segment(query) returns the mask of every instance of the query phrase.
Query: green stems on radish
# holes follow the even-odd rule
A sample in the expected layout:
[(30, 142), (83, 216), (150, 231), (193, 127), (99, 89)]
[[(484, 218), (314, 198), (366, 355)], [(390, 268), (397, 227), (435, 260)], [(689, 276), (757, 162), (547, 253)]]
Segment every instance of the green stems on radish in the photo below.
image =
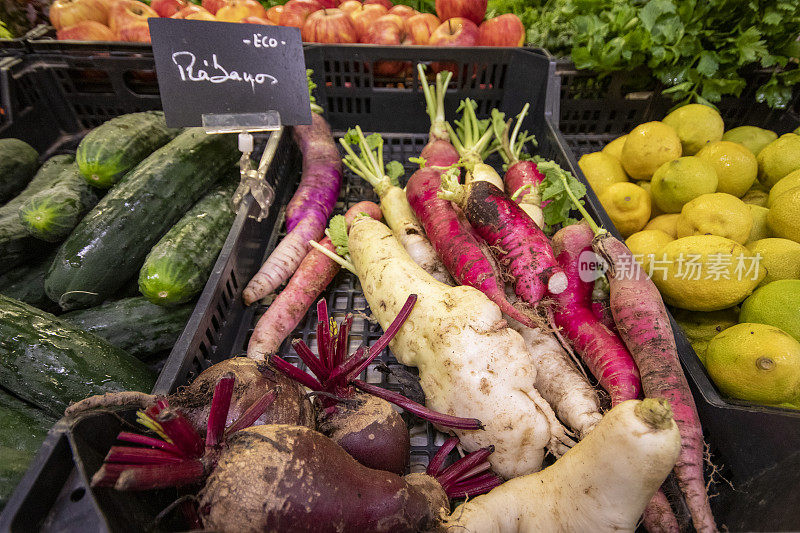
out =
[(322, 114), (324, 111), (322, 107), (317, 104), (313, 91), (317, 88), (317, 84), (312, 80), (313, 70), (311, 69), (306, 69), (307, 81), (311, 111), (316, 114)]
[(426, 111), (430, 119), (431, 127), (429, 132), (430, 142), (437, 140), (441, 140), (449, 142), (449, 135), (446, 122), (444, 108), (444, 99), (449, 83), (452, 78), (452, 72), (448, 71), (439, 72), (435, 78), (436, 87), (432, 90), (427, 81), (424, 64), (417, 64), (417, 70), (419, 79), (426, 103)]
[(483, 163), (484, 159), (496, 150), (490, 146), (493, 139), (493, 130), (490, 126), (491, 121), (487, 119), (479, 120), (476, 115), (477, 103), (471, 99), (464, 99), (457, 110), (463, 111), (462, 119), (455, 121), (456, 127), (455, 131), (450, 124), (446, 125), (451, 142), (458, 152), (461, 158), (459, 164), (467, 169), (466, 184), (479, 180), (487, 181), (502, 189), (503, 185), (501, 178), (492, 167)]

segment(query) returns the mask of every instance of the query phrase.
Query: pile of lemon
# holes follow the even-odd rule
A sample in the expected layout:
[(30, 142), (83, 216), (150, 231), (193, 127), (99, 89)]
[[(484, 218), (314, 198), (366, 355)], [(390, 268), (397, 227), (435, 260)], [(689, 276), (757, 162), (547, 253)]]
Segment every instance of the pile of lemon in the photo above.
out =
[(663, 120), (642, 124), (606, 145), (602, 151), (584, 155), (578, 164), (634, 256), (655, 282), (715, 383), (722, 392), (732, 397), (763, 404), (800, 409), (800, 128), (779, 137), (775, 132), (747, 125), (725, 131), (723, 119), (713, 107), (692, 103), (669, 113)]

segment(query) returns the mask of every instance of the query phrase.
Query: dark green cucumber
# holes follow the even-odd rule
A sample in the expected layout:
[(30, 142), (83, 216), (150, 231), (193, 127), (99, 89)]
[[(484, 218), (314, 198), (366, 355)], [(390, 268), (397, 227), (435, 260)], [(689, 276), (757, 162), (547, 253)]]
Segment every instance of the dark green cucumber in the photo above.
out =
[(0, 510), (4, 507), (9, 497), (27, 469), (30, 462), (56, 420), (42, 411), (0, 390)]
[(113, 345), (126, 351), (136, 357), (142, 358), (172, 348), (183, 330), (195, 306), (185, 305), (171, 308), (167, 308), (152, 304), (143, 297), (139, 296), (105, 303), (93, 308), (68, 312), (59, 317), (82, 329), (105, 339)]
[(39, 154), (35, 149), (23, 141), (12, 138), (0, 139), (0, 204), (8, 201), (24, 189), (31, 180), (39, 166), (38, 160)]
[(7, 390), (58, 418), (69, 404), (89, 396), (113, 391), (130, 390), (150, 392), (156, 377), (142, 362), (99, 337), (76, 327), (68, 322), (17, 300), (0, 295), (0, 382)]
[(162, 238), (149, 253), (139, 274), (139, 287), (142, 294), (153, 303), (166, 306), (175, 305), (192, 300), (202, 291), (226, 239), (235, 215), (230, 204), (235, 185), (226, 185), (211, 192), (195, 204)]
[(45, 280), (46, 293), (65, 310), (97, 306), (116, 292), (139, 271), (147, 254), (155, 244), (215, 182), (224, 176), (236, 175), (237, 145), (234, 135), (208, 135), (200, 128), (193, 128), (183, 132), (172, 141), (149, 156), (126, 175), (83, 219), (59, 249)]
[(40, 261), (26, 263), (0, 276), (0, 294), (19, 300), (46, 311), (56, 310), (57, 306), (48, 298), (44, 290), (44, 277), (55, 256), (55, 248)]
[(49, 242), (59, 242), (65, 239), (89, 210), (96, 205), (99, 199), (96, 193), (83, 177), (77, 165), (72, 165), (61, 173), (53, 186), (37, 193), (28, 199), (20, 207), (18, 213), (21, 223), (31, 236)]
[(20, 222), (19, 217), (19, 208), (30, 198), (39, 192), (52, 186), (56, 181), (63, 170), (73, 164), (75, 158), (70, 155), (57, 155), (45, 162), (25, 189), (18, 195), (0, 208), (0, 263), (0, 274), (7, 271), (22, 263), (29, 257), (41, 249), (42, 243), (31, 237)]
[(99, 126), (86, 135), (77, 148), (76, 160), (82, 174), (90, 185), (100, 188), (109, 188), (120, 180), (122, 176), (156, 150), (169, 142), (179, 133), (179, 129), (167, 128), (163, 112), (159, 111), (147, 111), (119, 116), (108, 121)]

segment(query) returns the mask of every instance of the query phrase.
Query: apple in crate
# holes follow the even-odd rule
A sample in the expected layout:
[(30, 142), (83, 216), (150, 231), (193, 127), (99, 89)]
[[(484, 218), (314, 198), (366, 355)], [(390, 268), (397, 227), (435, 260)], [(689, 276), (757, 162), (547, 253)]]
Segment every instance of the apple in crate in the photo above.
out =
[(284, 5), (284, 9), (280, 16), (279, 23), (282, 26), (289, 26), (301, 29), (304, 25), (306, 20), (310, 14), (324, 8), (317, 0), (290, 0)]
[(119, 0), (112, 7), (109, 13), (109, 26), (112, 32), (114, 32), (118, 40), (130, 42), (150, 42), (149, 26), (147, 20), (149, 18), (158, 17), (158, 15), (150, 6), (136, 0)]
[(178, 19), (186, 19), (190, 15), (197, 13), (206, 13), (210, 14), (207, 10), (202, 7), (194, 4), (190, 4), (183, 8), (171, 16), (169, 18)]
[(361, 8), (350, 15), (358, 36), (359, 42), (366, 42), (365, 39), (369, 30), (375, 21), (387, 14), (387, 10), (384, 6), (376, 4), (364, 5)]
[(274, 23), (276, 25), (278, 25), (280, 21), (280, 16), (284, 9), (284, 5), (279, 5), (271, 7), (267, 11), (267, 19)]
[(84, 20), (92, 20), (105, 25), (108, 21), (108, 8), (106, 4), (100, 0), (56, 0), (50, 7), (49, 16), (51, 24), (58, 30), (74, 25)]
[(71, 26), (57, 30), (56, 35), (58, 40), (98, 41), (116, 41), (117, 39), (114, 33), (106, 26), (98, 22), (91, 20), (83, 20)]
[(182, 9), (188, 6), (189, 2), (186, 0), (152, 0), (149, 7), (153, 8), (160, 17), (170, 17)]
[(322, 4), (323, 8), (338, 8), (341, 2), (340, 0), (318, 0), (320, 4)]
[(332, 8), (317, 11), (308, 16), (302, 29), (302, 40), (305, 42), (332, 43), (354, 43), (358, 42), (358, 37), (356, 29), (350, 17), (343, 10)]
[(364, 0), (364, 4), (366, 5), (375, 4), (381, 5), (387, 9), (387, 10), (392, 8), (393, 6), (392, 2), (389, 0)]
[(276, 24), (271, 21), (267, 19), (256, 17), (250, 16), (241, 20), (240, 22), (245, 23), (265, 25), (275, 26)]
[(362, 9), (364, 5), (361, 1), (357, 0), (346, 0), (339, 5), (338, 8), (350, 15)]
[(266, 18), (267, 14), (265, 9), (260, 3), (255, 0), (230, 0), (228, 4), (222, 7), (216, 12), (215, 16), (217, 20), (225, 22), (238, 22), (247, 17), (251, 17)]
[(479, 28), (478, 46), (493, 46), (516, 47), (523, 46), (525, 39), (525, 27), (517, 15), (509, 13), (484, 21)]
[(430, 13), (419, 13), (406, 20), (406, 31), (410, 34), (413, 45), (428, 45), (432, 34), (441, 24), (440, 20), (434, 15)]
[[(432, 34), (429, 43), (430, 46), (450, 47), (465, 47), (476, 46), (479, 32), (478, 28), (474, 23), (467, 19), (463, 18), (452, 18), (442, 23)], [(445, 70), (449, 70), (456, 75), (458, 74), (456, 65), (451, 63), (433, 63), (432, 67), (435, 72)]]
[(229, 0), (202, 0), (201, 4), (204, 9), (215, 16), (217, 11), (229, 3)]
[(470, 20), (476, 25), (480, 25), (485, 16), (487, 8), (487, 0), (436, 0), (435, 5), (436, 11), (440, 19), (444, 21), (453, 18), (465, 18)]
[(215, 16), (208, 12), (204, 10), (200, 12), (191, 13), (184, 18), (187, 20), (216, 21), (219, 20)]
[[(369, 28), (367, 33), (362, 42), (369, 44), (397, 46), (402, 45), (409, 45), (413, 44), (410, 34), (405, 29), (401, 18), (395, 15), (384, 15), (376, 20)], [(375, 74), (381, 76), (396, 76), (402, 73), (405, 68), (410, 66), (408, 62), (394, 61), (376, 61), (373, 66)]]
[(389, 9), (388, 13), (394, 15), (401, 17), (405, 22), (410, 18), (418, 13), (417, 11), (410, 7), (405, 5), (397, 5)]

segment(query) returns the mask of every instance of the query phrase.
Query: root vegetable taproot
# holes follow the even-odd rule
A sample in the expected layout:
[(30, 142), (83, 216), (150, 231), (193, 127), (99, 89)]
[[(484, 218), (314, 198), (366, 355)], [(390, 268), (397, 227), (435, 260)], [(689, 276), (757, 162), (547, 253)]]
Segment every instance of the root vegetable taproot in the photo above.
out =
[(320, 115), (312, 112), (312, 124), (308, 126), (295, 126), (294, 131), (295, 139), (303, 155), (303, 168), (301, 182), (286, 211), (286, 236), (278, 245), (246, 287), (243, 293), (244, 302), (248, 305), (272, 293), (294, 273), (310, 249), (309, 241), (321, 239), (337, 200), (341, 184), (341, 161), (328, 124)]
[(532, 358), (521, 336), (506, 325), (499, 307), (478, 290), (468, 286), (449, 287), (435, 280), (413, 262), (388, 228), (380, 222), (359, 217), (352, 225), (349, 236), (349, 252), (371, 311), (384, 328), (398, 313), (409, 294), (424, 295), (418, 301), (406, 322), (389, 345), (400, 363), (419, 368), (421, 383), (428, 407), (442, 413), (482, 420), (484, 431), (454, 430), (467, 451), (492, 445), (496, 448), (491, 460), (494, 470), (504, 477), (512, 477), (539, 470), (546, 448), (556, 451), (572, 443), (550, 407), (534, 386), (536, 374)]
[[(285, 339), (301, 321), (312, 304), (327, 287), (340, 270), (340, 265), (318, 249), (312, 249), (304, 258), (286, 286), (278, 295), (258, 321), (250, 338), (247, 349), (247, 356), (256, 360), (263, 360), (269, 355), (276, 353)], [(380, 208), (372, 202), (355, 203), (344, 216), (348, 224), (358, 214), (363, 213), (379, 220), (381, 216)], [(327, 236), (318, 243), (332, 254), (336, 254), (336, 248)]]
[(667, 476), (675, 463), (680, 449), (680, 436), (667, 401), (646, 398), (642, 401), (631, 400), (621, 403), (609, 411), (591, 433), (551, 466), (539, 472), (511, 480), (483, 495), (469, 501), (456, 508), (444, 524), (446, 531), (464, 533), (519, 533), (531, 531), (594, 532), (634, 531), (645, 506)]

